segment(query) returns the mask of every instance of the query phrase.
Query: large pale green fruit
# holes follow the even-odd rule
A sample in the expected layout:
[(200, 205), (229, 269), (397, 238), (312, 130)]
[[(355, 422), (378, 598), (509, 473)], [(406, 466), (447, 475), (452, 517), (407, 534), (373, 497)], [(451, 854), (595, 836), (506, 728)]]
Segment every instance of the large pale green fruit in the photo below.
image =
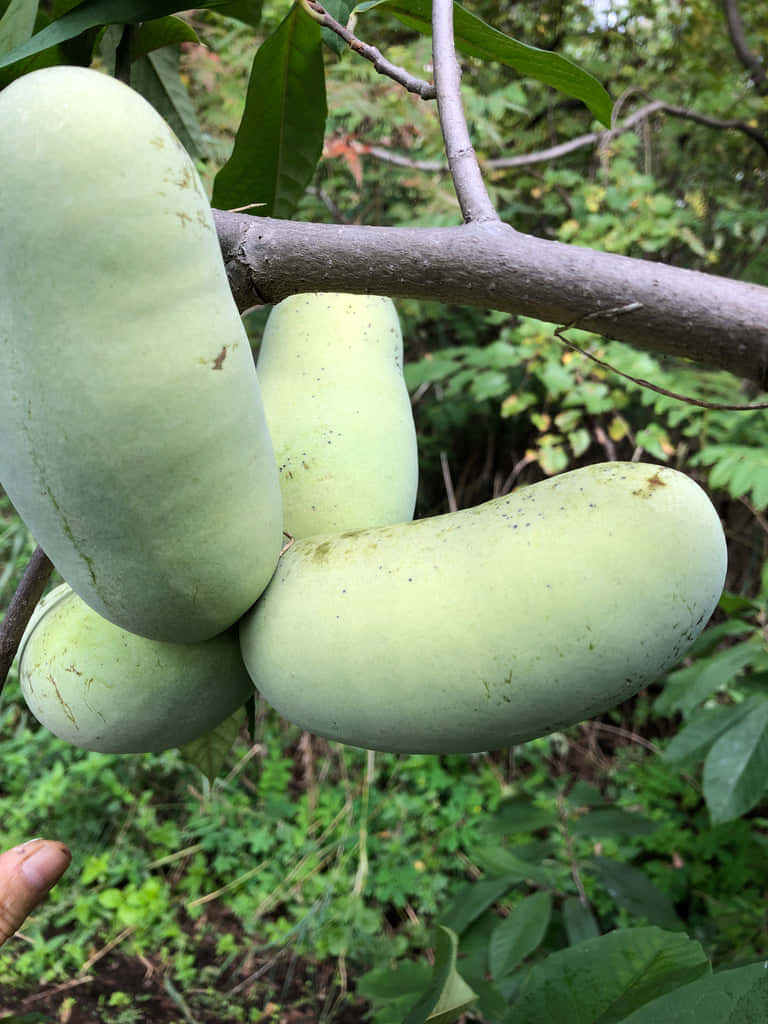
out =
[(616, 706), (672, 667), (705, 626), (722, 592), (727, 551), (719, 519), (705, 492), (688, 477), (670, 469), (634, 463), (611, 463), (584, 468), (522, 489), (472, 509), (400, 525), (298, 541), (286, 551), (266, 592), (240, 625), (244, 659), (256, 687), (280, 713), (303, 728), (352, 745), (396, 752), (467, 752), (500, 748), (550, 733)]
[(185, 744), (209, 732), (244, 703), (253, 690), (241, 658), (236, 627), (200, 644), (172, 644), (147, 639), (120, 629), (94, 612), (65, 584), (56, 588), (39, 604), (25, 632), (19, 652), (19, 674), (22, 693), (32, 714), (55, 735), (81, 748), (100, 752), (125, 753), (157, 751)]
[(409, 397), (403, 377), (403, 342), (395, 306), (386, 296), (308, 293), (293, 296), (276, 305), (269, 316), (260, 349), (257, 368), (280, 475), (285, 531), (297, 538), (406, 521), (413, 518), (418, 478), (416, 435)]
[(166, 123), (142, 97), (118, 81), (92, 70), (59, 66), (25, 75), (0, 93), (0, 483), (66, 581), (98, 612), (126, 629), (161, 640), (182, 642), (203, 640), (231, 626), (258, 596), (274, 570), (282, 540), (279, 483), (250, 348), (229, 289), (210, 209), (194, 166)]

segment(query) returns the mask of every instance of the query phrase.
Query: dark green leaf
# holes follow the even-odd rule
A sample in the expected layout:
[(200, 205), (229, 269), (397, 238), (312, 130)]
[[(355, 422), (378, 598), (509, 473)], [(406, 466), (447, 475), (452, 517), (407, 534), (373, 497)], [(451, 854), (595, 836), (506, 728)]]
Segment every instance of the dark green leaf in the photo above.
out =
[(239, 20), (252, 27), (256, 27), (260, 24), (262, 11), (262, 0), (221, 0), (221, 2), (210, 2), (201, 6), (212, 8), (221, 14), (234, 19)]
[(8, 53), (28, 40), (33, 32), (39, 0), (12, 0), (0, 20), (0, 55)]
[(205, 156), (205, 145), (194, 107), (179, 73), (179, 50), (175, 47), (166, 47), (151, 52), (135, 61), (131, 70), (131, 83), (133, 88), (147, 99), (170, 126), (189, 154), (194, 157)]
[(753, 661), (760, 651), (759, 643), (748, 640), (726, 648), (707, 658), (671, 673), (667, 678), (663, 692), (655, 703), (654, 708), (659, 714), (670, 714), (677, 710), (686, 715), (692, 712), (696, 707), (715, 693), (725, 689)]
[(620, 1024), (764, 1024), (768, 1017), (768, 972), (766, 961), (748, 966), (720, 972), (683, 986), (654, 1000), (624, 1019)]
[(607, 802), (600, 792), (598, 788), (591, 783), (583, 780), (577, 780), (568, 792), (567, 797), (569, 804), (573, 807), (591, 807), (606, 806)]
[(133, 61), (155, 50), (183, 42), (198, 42), (198, 37), (194, 29), (180, 18), (170, 16), (145, 22), (141, 25), (133, 41), (131, 49), (131, 57)]
[(768, 781), (768, 701), (761, 701), (759, 705), (716, 740), (705, 760), (703, 775), (703, 790), (713, 823), (718, 824), (732, 820), (747, 812), (759, 802), (765, 792)]
[(322, 151), (326, 116), (325, 80), (319, 24), (295, 5), (278, 28), (257, 51), (251, 71), (244, 114), (238, 130), (232, 155), (216, 176), (213, 192), (213, 205), (221, 209), (243, 208), (251, 204), (264, 204), (257, 209), (259, 215), (290, 218), (313, 175)]
[(671, 899), (654, 885), (644, 872), (628, 864), (604, 857), (595, 857), (593, 861), (599, 879), (617, 904), (635, 915), (670, 931), (682, 930), (684, 926), (678, 917)]
[(534, 832), (544, 828), (550, 828), (557, 823), (556, 815), (553, 811), (535, 806), (528, 798), (511, 798), (501, 802), (493, 815), (487, 818), (483, 826), (483, 831), (494, 834), (513, 834)]
[(692, 714), (687, 724), (672, 740), (663, 753), (662, 759), (668, 763), (686, 763), (691, 764), (703, 759), (714, 742), (727, 731), (749, 716), (762, 704), (766, 702), (766, 698), (753, 696), (739, 704), (719, 705), (713, 708), (701, 708)]
[(406, 960), (391, 968), (375, 968), (360, 976), (356, 981), (356, 992), (367, 1000), (380, 1000), (404, 997), (411, 1001), (423, 992), (429, 982), (431, 970), (428, 964)]
[(569, 945), (575, 945), (586, 940), (598, 937), (600, 933), (599, 927), (589, 906), (584, 904), (576, 897), (568, 897), (563, 901), (562, 910), (563, 920), (568, 938)]
[(659, 996), (697, 979), (710, 970), (710, 965), (700, 945), (683, 934), (665, 932), (655, 926), (615, 931), (554, 953), (532, 968), (506, 1019), (510, 1024), (541, 1024), (546, 1021), (571, 1024), (619, 1024), (630, 1013)]
[[(610, 126), (612, 102), (608, 94), (595, 78), (559, 54), (527, 45), (509, 37), (490, 26), (458, 4), (454, 2), (454, 34), (457, 49), (472, 56), (489, 61), (498, 61), (514, 69), (521, 75), (539, 80), (568, 95), (581, 100), (604, 125)], [(359, 5), (354, 9), (361, 13), (382, 4), (407, 26), (425, 34), (431, 34), (431, 0), (373, 0)]]
[(440, 923), (460, 935), (489, 907), (495, 903), (521, 880), (516, 876), (503, 876), (469, 883), (459, 892), (455, 901), (440, 918)]
[(499, 876), (507, 876), (522, 881), (531, 881), (543, 886), (554, 886), (556, 882), (555, 871), (543, 865), (530, 863), (504, 847), (497, 844), (487, 843), (480, 846), (473, 846), (470, 852), (470, 857), (481, 869), (489, 874)]
[(0, 69), (20, 60), (34, 55), (50, 47), (71, 39), (87, 30), (109, 24), (126, 24), (149, 20), (173, 13), (178, 10), (178, 3), (160, 0), (86, 0), (45, 27), (19, 46), (0, 57)]
[(626, 812), (619, 808), (602, 808), (590, 811), (572, 822), (570, 829), (573, 834), (584, 835), (591, 837), (602, 837), (618, 835), (647, 835), (657, 830), (658, 824), (638, 814)]
[(458, 1018), (475, 1000), (476, 996), (463, 979), (456, 969), (457, 937), (451, 930), (439, 925), (436, 930), (435, 953), (435, 962), (429, 987), (417, 1004), (413, 1007), (403, 1024), (424, 1024), (428, 1021), (432, 1024), (453, 1024)]
[(229, 717), (212, 731), (180, 748), (184, 760), (200, 770), (212, 785), (225, 764), (243, 722), (243, 711), (240, 707), (234, 714)]
[(542, 891), (528, 896), (515, 906), (507, 917), (500, 922), (492, 934), (489, 949), (489, 966), (492, 977), (496, 980), (509, 973), (538, 947), (544, 938), (551, 917), (552, 899), (550, 892)]
[[(336, 21), (346, 27), (350, 15), (355, 6), (355, 0), (324, 0), (323, 7)], [(322, 37), (325, 44), (336, 53), (340, 54), (345, 50), (347, 45), (336, 33), (329, 29), (322, 28)]]

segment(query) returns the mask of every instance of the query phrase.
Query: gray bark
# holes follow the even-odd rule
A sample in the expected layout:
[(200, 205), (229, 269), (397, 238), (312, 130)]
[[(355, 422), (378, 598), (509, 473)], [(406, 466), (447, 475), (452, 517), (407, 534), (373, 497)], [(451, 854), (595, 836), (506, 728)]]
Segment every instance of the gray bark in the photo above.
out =
[(343, 291), (425, 299), (490, 308), (535, 317), (557, 325), (573, 324), (652, 352), (684, 357), (756, 382), (762, 390), (768, 389), (768, 288), (703, 273), (532, 237), (496, 221), (441, 228), (366, 227), (295, 222), (213, 211), (233, 293), (240, 309), (280, 300), (299, 291)]

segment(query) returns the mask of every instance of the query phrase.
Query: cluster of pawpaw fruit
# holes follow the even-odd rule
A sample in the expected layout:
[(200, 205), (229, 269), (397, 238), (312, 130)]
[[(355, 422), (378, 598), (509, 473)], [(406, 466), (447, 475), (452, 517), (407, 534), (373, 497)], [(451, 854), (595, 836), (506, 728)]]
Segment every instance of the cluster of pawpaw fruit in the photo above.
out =
[(130, 88), (93, 70), (54, 67), (28, 74), (0, 93), (0, 483), (66, 582), (40, 602), (21, 642), (19, 679), (30, 710), (54, 733), (85, 749), (132, 753), (179, 746), (211, 730), (258, 689), (288, 720), (330, 739), (393, 752), (466, 752), (503, 747), (549, 733), (617, 705), (672, 666), (706, 625), (723, 587), (727, 552), (718, 516), (699, 485), (675, 470), (633, 462), (588, 466), (462, 511), (413, 522), (417, 480), (416, 434), (402, 371), (402, 337), (393, 303), (380, 296), (301, 294), (281, 302), (270, 315), (256, 366), (229, 287), (208, 202), (192, 162), (159, 115)]

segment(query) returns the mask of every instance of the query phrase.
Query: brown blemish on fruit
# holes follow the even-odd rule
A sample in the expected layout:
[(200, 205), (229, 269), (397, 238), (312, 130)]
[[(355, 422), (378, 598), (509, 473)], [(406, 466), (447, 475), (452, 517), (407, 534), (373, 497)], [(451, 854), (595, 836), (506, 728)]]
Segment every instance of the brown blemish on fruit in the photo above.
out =
[(324, 541), (317, 545), (313, 554), (313, 561), (320, 562), (325, 562), (332, 547), (331, 541)]
[(56, 693), (56, 695), (66, 715), (75, 727), (76, 725), (75, 717), (70, 706), (62, 697), (52, 673), (48, 672), (48, 678)]
[(221, 370), (225, 359), (226, 358), (228, 346), (227, 345), (223, 345), (221, 350), (213, 362), (212, 368), (215, 370)]
[(656, 488), (667, 486), (660, 476), (659, 471), (656, 471), (652, 476), (647, 479), (646, 485), (632, 491), (633, 495), (643, 498), (649, 498)]

